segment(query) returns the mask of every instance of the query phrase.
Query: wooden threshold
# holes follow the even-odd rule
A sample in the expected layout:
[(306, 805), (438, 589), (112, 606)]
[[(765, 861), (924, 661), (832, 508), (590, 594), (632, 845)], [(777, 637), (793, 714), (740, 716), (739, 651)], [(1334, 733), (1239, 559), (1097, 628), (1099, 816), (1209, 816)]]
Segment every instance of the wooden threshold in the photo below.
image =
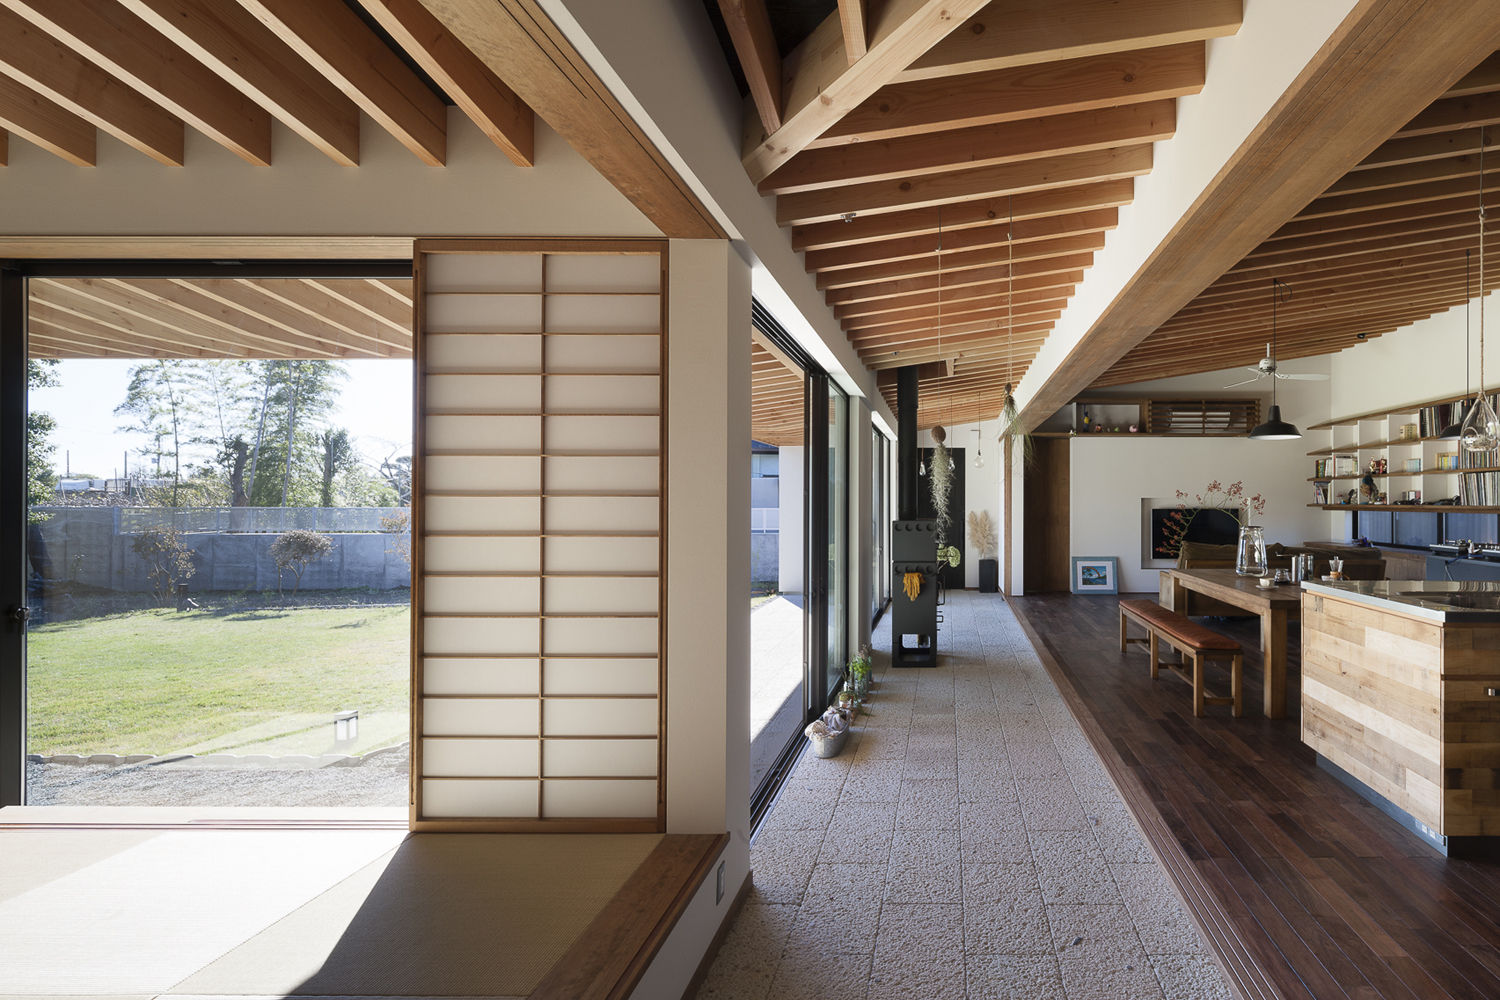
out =
[(532, 992), (529, 1000), (622, 1000), (630, 996), (730, 840), (728, 833), (713, 835), (667, 835)]

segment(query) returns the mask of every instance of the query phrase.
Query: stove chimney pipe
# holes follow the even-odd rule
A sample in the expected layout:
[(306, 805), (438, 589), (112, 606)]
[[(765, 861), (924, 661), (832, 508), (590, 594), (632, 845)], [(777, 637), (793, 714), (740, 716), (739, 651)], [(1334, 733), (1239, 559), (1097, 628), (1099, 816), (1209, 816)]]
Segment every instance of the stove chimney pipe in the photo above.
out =
[(900, 520), (909, 520), (917, 517), (918, 499), (917, 484), (918, 457), (917, 434), (918, 380), (918, 366), (906, 366), (897, 370), (897, 392), (898, 516)]

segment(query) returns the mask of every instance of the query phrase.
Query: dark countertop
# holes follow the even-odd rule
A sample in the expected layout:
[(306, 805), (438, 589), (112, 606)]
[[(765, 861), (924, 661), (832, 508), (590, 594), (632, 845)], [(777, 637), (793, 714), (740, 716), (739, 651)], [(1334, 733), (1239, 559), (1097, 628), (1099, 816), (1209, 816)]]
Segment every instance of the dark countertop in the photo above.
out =
[(1321, 593), (1376, 607), (1381, 607), (1439, 623), (1452, 622), (1475, 623), (1500, 622), (1500, 582), (1467, 581), (1383, 580), (1379, 581), (1303, 581), (1303, 588), (1314, 593)]

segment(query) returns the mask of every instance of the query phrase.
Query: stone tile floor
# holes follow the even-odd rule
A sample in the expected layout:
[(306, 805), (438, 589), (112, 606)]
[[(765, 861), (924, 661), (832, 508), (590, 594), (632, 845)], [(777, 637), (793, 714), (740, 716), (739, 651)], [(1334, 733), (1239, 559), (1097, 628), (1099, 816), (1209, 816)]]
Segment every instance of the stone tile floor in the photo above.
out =
[(877, 633), (876, 682), (869, 705), (840, 757), (823, 761), (805, 752), (752, 844), (753, 887), (697, 995), (702, 1000), (885, 1000), (1024, 998), (1033, 1000), (1228, 1000), (1222, 975), (1097, 757), (1001, 597), (961, 591), (948, 596), (940, 638), (941, 664), (935, 669), (890, 670), (887, 625)]

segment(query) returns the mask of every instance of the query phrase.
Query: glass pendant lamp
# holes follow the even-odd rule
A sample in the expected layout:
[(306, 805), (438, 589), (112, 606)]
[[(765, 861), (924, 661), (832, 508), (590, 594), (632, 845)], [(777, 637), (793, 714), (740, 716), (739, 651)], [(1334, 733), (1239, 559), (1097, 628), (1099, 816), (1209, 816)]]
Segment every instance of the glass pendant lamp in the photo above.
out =
[(1472, 453), (1490, 452), (1500, 447), (1500, 418), (1496, 414), (1486, 390), (1485, 373), (1485, 218), (1484, 195), (1484, 128), (1480, 129), (1479, 178), (1479, 228), (1480, 342), (1479, 389), (1477, 397), (1463, 421), (1459, 439), (1461, 448)]
[(1452, 440), (1460, 438), (1462, 434), (1462, 423), (1470, 389), (1469, 350), (1470, 343), (1469, 332), (1469, 317), (1472, 294), (1470, 282), (1470, 273), (1471, 251), (1465, 250), (1466, 264), (1465, 272), (1466, 280), (1465, 319), (1465, 394), (1456, 414), (1456, 419), (1443, 427), (1438, 434), (1439, 439)]

